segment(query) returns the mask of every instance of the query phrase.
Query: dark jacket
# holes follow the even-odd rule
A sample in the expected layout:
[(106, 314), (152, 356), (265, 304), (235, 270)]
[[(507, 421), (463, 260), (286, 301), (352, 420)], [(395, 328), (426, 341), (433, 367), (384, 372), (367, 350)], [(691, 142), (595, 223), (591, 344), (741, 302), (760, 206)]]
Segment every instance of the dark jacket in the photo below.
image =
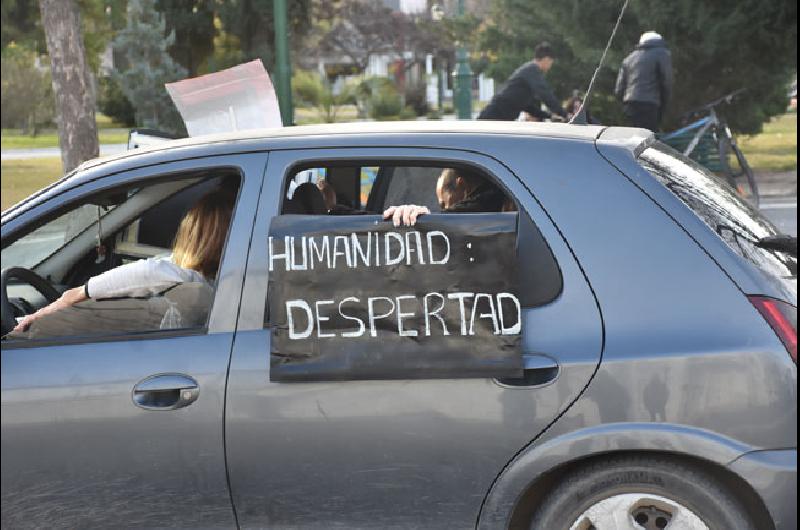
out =
[(554, 95), (545, 79), (542, 71), (532, 60), (518, 68), (512, 75), (503, 89), (496, 94), (480, 114), (477, 119), (494, 120), (516, 120), (520, 113), (524, 111), (539, 118), (545, 118), (550, 116), (540, 110), (542, 101), (554, 113), (566, 118), (566, 113), (559, 101)]
[(484, 183), (473, 190), (461, 201), (444, 210), (449, 213), (470, 213), (493, 212), (501, 212), (506, 201), (505, 193), (492, 183)]
[(671, 56), (664, 39), (655, 39), (639, 45), (624, 59), (617, 78), (615, 93), (618, 99), (625, 103), (632, 102), (653, 103), (663, 108), (670, 99), (672, 86), (672, 75)]

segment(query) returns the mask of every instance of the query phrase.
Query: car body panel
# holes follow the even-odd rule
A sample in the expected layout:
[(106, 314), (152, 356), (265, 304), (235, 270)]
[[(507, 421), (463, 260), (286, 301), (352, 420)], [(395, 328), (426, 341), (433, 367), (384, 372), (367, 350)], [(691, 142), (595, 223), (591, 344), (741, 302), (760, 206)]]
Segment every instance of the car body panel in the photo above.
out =
[[(247, 253), (267, 154), (231, 158), (221, 157), (160, 165), (155, 174), (211, 167), (240, 167), (242, 174), (241, 190), (218, 280), (215, 300), (209, 319), (209, 333), (156, 332), (133, 337), (109, 337), (77, 344), (2, 346), (2, 449), (4, 457), (2, 479), (3, 525), (50, 526), (57, 522), (65, 527), (116, 526), (121, 521), (136, 527), (186, 526), (230, 527), (236, 525), (227, 485), (223, 432), (223, 420), (226, 379)], [(147, 412), (133, 404), (133, 386), (152, 375), (185, 374), (199, 383), (199, 398), (186, 409)], [(85, 194), (153, 175), (152, 170), (133, 170), (72, 188), (18, 217), (5, 228), (24, 229), (23, 224)]]
[(764, 501), (777, 530), (792, 530), (797, 528), (797, 448), (790, 449), (767, 451), (755, 451), (744, 455), (728, 465), (729, 469), (747, 481)]
[[(361, 149), (272, 151), (268, 173), (257, 220), (242, 305), (242, 314), (229, 376), (226, 434), (231, 490), (242, 526), (331, 527), (465, 527), (474, 525), (482, 498), (502, 466), (554, 419), (583, 389), (598, 365), (603, 329), (594, 299), (578, 265), (556, 230), (521, 183), (495, 160), (467, 152), (430, 149)], [(525, 329), (537, 331), (524, 333), (522, 351), (544, 353), (559, 361), (560, 373), (556, 381), (542, 387), (518, 388), (505, 387), (490, 379), (369, 381), (276, 384), (269, 381), (269, 330), (262, 330), (267, 277), (266, 241), (270, 218), (276, 214), (286, 170), (301, 160), (350, 160), (460, 161), (480, 166), (499, 176), (524, 206), (549, 243), (563, 273), (564, 287), (560, 297), (546, 306), (524, 311)]]

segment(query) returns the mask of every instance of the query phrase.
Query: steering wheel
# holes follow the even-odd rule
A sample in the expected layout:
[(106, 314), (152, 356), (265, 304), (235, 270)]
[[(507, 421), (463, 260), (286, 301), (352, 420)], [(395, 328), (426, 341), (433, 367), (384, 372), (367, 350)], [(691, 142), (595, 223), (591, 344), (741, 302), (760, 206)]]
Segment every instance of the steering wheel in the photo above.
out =
[(48, 281), (29, 269), (18, 267), (13, 267), (3, 270), (0, 274), (0, 313), (2, 317), (2, 336), (11, 331), (16, 325), (16, 321), (14, 317), (14, 306), (10, 303), (8, 295), (8, 286), (11, 279), (16, 279), (24, 281), (35, 289), (47, 299), (48, 304), (60, 298), (60, 294)]

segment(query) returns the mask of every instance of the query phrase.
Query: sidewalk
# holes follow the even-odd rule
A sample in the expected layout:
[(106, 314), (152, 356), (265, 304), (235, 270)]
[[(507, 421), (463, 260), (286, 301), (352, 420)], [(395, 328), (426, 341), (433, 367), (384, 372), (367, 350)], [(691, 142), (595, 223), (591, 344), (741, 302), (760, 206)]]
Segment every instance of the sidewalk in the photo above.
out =
[(758, 185), (761, 197), (769, 198), (792, 197), (796, 199), (797, 195), (797, 169), (790, 171), (756, 173), (756, 181)]

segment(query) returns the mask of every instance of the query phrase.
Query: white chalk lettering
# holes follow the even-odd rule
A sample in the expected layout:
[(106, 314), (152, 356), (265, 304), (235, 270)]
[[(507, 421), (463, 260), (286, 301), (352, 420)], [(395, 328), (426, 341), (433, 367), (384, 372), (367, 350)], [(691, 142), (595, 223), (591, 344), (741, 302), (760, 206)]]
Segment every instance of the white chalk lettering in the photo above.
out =
[[(521, 329), (521, 306), (518, 298), (514, 294), (506, 292), (497, 293), (497, 310), (499, 315), (500, 329), (500, 334), (505, 335), (515, 335), (520, 333)], [(516, 320), (513, 326), (507, 326), (505, 322), (505, 316), (503, 310), (503, 299), (511, 300), (514, 303), (516, 311)]]
[[(289, 340), (295, 340), (308, 338), (311, 334), (313, 329), (313, 315), (310, 306), (303, 300), (286, 300), (286, 310), (288, 322), (289, 336)], [(292, 309), (297, 308), (304, 310), (306, 312), (308, 325), (305, 330), (299, 333), (295, 331), (295, 322)]]
[[(406, 264), (411, 266), (412, 253), (416, 254), (419, 265), (425, 265), (424, 256), (422, 250), (422, 242), (420, 233), (417, 231), (409, 231), (405, 233), (406, 255)], [(415, 245), (409, 240), (412, 236), (415, 240)]]
[[(444, 336), (450, 335), (444, 319), (439, 314), (444, 307), (445, 299), (443, 295), (437, 292), (434, 292), (425, 294), (423, 301), (423, 305), (425, 316), (425, 336), (430, 336), (430, 317), (434, 317), (438, 319), (442, 326)], [(435, 297), (439, 297), (440, 303), (438, 308), (430, 312), (428, 303), (429, 297)]]
[[(345, 261), (348, 267), (353, 267), (353, 266), (348, 238), (347, 236), (335, 236), (334, 238), (333, 253), (332, 266), (335, 270), (336, 266), (337, 256), (341, 255), (345, 256)], [(338, 244), (341, 242), (344, 249), (343, 251), (339, 250), (340, 245)]]
[[(476, 316), (479, 318), (487, 318), (491, 319), (493, 327), (493, 334), (497, 335), (499, 332), (498, 320), (495, 310), (494, 300), (491, 295), (484, 293), (477, 293), (475, 296), (470, 321), (469, 335), (474, 335), (474, 327)], [(479, 300), (484, 299), (489, 303), (490, 313), (478, 313), (479, 309)]]
[[(426, 236), (428, 247), (429, 259), (429, 263), (433, 265), (436, 264), (445, 264), (448, 262), (450, 254), (450, 244), (448, 236), (444, 232), (438, 231), (429, 231)], [(438, 260), (434, 258), (433, 251), (434, 246), (433, 239), (436, 236), (442, 238), (445, 244), (445, 251), (442, 258), (438, 259)]]
[[(392, 232), (388, 232), (384, 234), (385, 252), (385, 264), (388, 266), (395, 265), (403, 261), (405, 254), (404, 240), (398, 233)], [(391, 239), (393, 239), (399, 243), (399, 251), (396, 257), (391, 257)]]
[[(373, 338), (377, 336), (377, 332), (375, 326), (375, 321), (380, 319), (389, 317), (394, 311), (395, 304), (391, 298), (383, 297), (368, 297), (368, 317), (370, 330), (370, 334)], [(380, 315), (376, 315), (374, 306), (376, 300), (382, 300), (387, 302), (391, 305), (391, 309), (387, 312)]]
[(324, 300), (320, 301), (315, 301), (315, 311), (317, 323), (317, 337), (320, 338), (333, 337), (336, 335), (332, 333), (322, 333), (321, 325), (323, 321), (328, 321), (331, 319), (328, 317), (324, 317), (320, 316), (320, 305), (331, 305), (335, 302), (332, 300)]
[(357, 267), (359, 256), (363, 264), (363, 265), (368, 267), (370, 266), (371, 244), (371, 234), (367, 232), (366, 249), (366, 253), (364, 250), (357, 234), (352, 232), (351, 237), (351, 242), (353, 250), (353, 267)]
[(411, 336), (415, 337), (419, 334), (417, 330), (406, 330), (403, 326), (403, 319), (409, 317), (413, 317), (416, 313), (403, 313), (401, 307), (401, 300), (416, 300), (416, 297), (411, 295), (405, 295), (401, 296), (397, 296), (395, 300), (396, 300), (398, 330), (398, 336)]
[(365, 330), (365, 325), (363, 321), (357, 317), (349, 316), (344, 313), (342, 309), (342, 305), (347, 302), (353, 302), (358, 303), (360, 302), (359, 298), (355, 297), (347, 297), (340, 302), (338, 306), (339, 313), (343, 318), (357, 322), (359, 327), (358, 331), (350, 331), (342, 332), (342, 337), (360, 337), (364, 334)]
[(287, 247), (289, 247), (289, 236), (285, 236), (284, 241), (284, 252), (281, 254), (275, 252), (274, 247), (273, 237), (271, 235), (268, 242), (269, 250), (269, 272), (274, 270), (274, 261), (280, 259), (284, 260), (286, 270), (289, 271), (290, 269), (290, 264), (288, 260), (288, 256)]
[(332, 268), (331, 267), (330, 244), (328, 236), (322, 236), (321, 249), (318, 245), (314, 237), (309, 238), (310, 269), (314, 269), (314, 256), (321, 264), (324, 259), (328, 269)]
[(461, 335), (467, 335), (467, 329), (466, 325), (467, 321), (465, 306), (465, 299), (469, 298), (474, 296), (474, 293), (468, 292), (458, 292), (454, 293), (448, 293), (448, 299), (458, 299), (460, 312)]
[(291, 257), (290, 270), (308, 270), (308, 258), (306, 244), (306, 238), (304, 235), (301, 239), (301, 249), (302, 263), (297, 264), (296, 257), (296, 250), (295, 239), (293, 236), (291, 239)]

